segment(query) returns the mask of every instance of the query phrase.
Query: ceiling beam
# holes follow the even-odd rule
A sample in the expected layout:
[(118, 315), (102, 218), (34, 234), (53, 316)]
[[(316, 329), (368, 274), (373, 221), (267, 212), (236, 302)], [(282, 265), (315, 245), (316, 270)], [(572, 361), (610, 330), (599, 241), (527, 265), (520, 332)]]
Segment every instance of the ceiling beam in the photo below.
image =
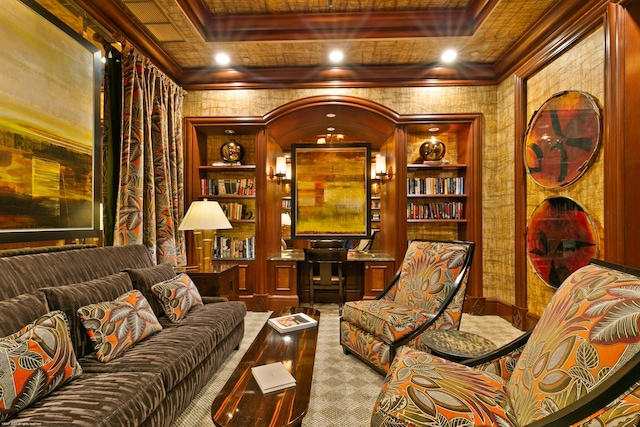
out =
[(245, 69), (219, 69), (213, 68), (184, 70), (179, 84), (187, 90), (238, 89), (242, 88), (263, 89), (283, 87), (292, 88), (382, 87), (400, 87), (414, 86), (418, 87), (456, 85), (460, 86), (473, 85), (494, 85), (498, 83), (493, 67), (486, 64), (461, 64), (451, 67), (443, 67), (438, 65), (420, 64), (422, 65), (362, 66), (356, 68), (326, 67), (304, 67)]
[(499, 0), (472, 0), (466, 9), (450, 10), (413, 10), (370, 12), (334, 12), (245, 15), (213, 15), (203, 0), (175, 0), (205, 40), (211, 42), (276, 41), (326, 40), (347, 39), (353, 40), (362, 39), (408, 38), (470, 36), (489, 14)]

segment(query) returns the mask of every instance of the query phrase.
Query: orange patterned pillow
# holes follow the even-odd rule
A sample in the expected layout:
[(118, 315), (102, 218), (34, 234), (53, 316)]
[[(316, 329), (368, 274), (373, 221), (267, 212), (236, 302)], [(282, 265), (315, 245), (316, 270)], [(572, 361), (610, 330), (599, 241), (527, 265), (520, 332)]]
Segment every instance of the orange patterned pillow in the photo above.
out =
[(148, 302), (139, 290), (133, 290), (122, 295), (113, 301), (87, 305), (77, 310), (78, 315), (86, 329), (90, 339), (94, 343), (97, 359), (104, 363), (115, 358), (138, 342), (162, 329)]
[(172, 323), (176, 323), (186, 316), (187, 313), (192, 307), (204, 304), (196, 286), (187, 274), (182, 273), (172, 279), (168, 280), (153, 285), (151, 289), (161, 302), (163, 306), (165, 313)]
[(68, 323), (66, 315), (61, 311), (53, 311), (44, 315), (14, 334), (0, 339), (0, 422), (9, 419), (20, 411), (74, 378), (82, 374), (82, 369), (78, 363), (71, 343)]

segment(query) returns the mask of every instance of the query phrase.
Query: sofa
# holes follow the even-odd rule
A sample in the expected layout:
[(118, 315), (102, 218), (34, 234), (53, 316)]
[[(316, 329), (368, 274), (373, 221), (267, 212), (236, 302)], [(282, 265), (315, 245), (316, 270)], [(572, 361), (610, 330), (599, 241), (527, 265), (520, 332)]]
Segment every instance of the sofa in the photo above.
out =
[[(0, 425), (81, 426), (170, 426), (239, 344), (244, 334), (245, 303), (201, 296), (201, 302), (187, 309), (183, 318), (177, 321), (168, 318), (165, 307), (151, 289), (153, 285), (181, 277), (167, 264), (155, 265), (146, 246), (91, 247), (76, 245), (60, 247), (15, 251), (0, 251), (0, 344), (29, 335), (46, 356), (38, 362), (56, 365), (65, 376), (55, 376), (37, 386), (51, 391), (28, 403), (21, 403), (19, 412), (10, 414), (0, 412)], [(147, 335), (107, 361), (100, 361), (96, 355), (96, 343), (90, 337), (84, 320), (77, 315), (80, 308), (92, 307), (103, 315), (106, 307), (121, 307), (112, 303), (125, 295), (136, 295), (140, 316), (146, 316), (154, 326)], [(0, 351), (0, 409), (8, 408), (16, 394), (7, 378), (12, 376), (10, 370), (23, 369), (23, 360), (6, 363)], [(22, 347), (26, 369), (37, 353)], [(60, 325), (66, 324), (60, 319), (65, 319), (68, 329), (66, 345)], [(60, 344), (55, 352), (50, 349), (59, 338)], [(138, 333), (137, 326), (127, 331), (133, 335)], [(113, 334), (119, 336), (123, 334), (120, 326)], [(111, 350), (117, 348), (102, 337)], [(23, 393), (23, 399), (39, 393)], [(28, 379), (35, 383), (34, 374)]]

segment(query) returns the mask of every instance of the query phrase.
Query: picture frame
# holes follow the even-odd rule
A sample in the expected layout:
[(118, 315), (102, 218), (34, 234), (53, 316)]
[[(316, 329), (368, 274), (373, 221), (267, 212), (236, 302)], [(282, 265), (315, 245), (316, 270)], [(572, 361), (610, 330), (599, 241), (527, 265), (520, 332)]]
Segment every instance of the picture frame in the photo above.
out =
[(33, 0), (5, 0), (0, 3), (0, 55), (3, 59), (3, 65), (0, 69), (0, 201), (0, 242), (46, 241), (51, 240), (98, 237), (100, 228), (99, 170), (100, 120), (101, 51)]
[(370, 143), (354, 143), (350, 144), (292, 144), (292, 180), (291, 184), (292, 202), (292, 219), (291, 234), (293, 239), (346, 239), (369, 238), (371, 226), (370, 180), (371, 148)]

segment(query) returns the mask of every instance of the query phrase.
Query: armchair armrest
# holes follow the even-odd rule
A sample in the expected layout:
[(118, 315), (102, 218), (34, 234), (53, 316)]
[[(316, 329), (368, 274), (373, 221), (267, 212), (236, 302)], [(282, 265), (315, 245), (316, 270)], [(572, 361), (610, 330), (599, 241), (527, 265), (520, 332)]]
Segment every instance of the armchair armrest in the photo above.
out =
[(506, 380), (509, 379), (517, 361), (533, 330), (529, 330), (511, 342), (506, 344), (492, 352), (479, 357), (462, 361), (460, 363), (478, 370), (491, 372), (501, 377)]
[(624, 398), (630, 396), (637, 402), (640, 398), (640, 353), (636, 353), (632, 358), (613, 374), (603, 381), (581, 398), (562, 409), (544, 418), (526, 425), (526, 427), (560, 426), (581, 425), (586, 425), (587, 420), (594, 416), (602, 416), (609, 410), (616, 410), (625, 406)]

